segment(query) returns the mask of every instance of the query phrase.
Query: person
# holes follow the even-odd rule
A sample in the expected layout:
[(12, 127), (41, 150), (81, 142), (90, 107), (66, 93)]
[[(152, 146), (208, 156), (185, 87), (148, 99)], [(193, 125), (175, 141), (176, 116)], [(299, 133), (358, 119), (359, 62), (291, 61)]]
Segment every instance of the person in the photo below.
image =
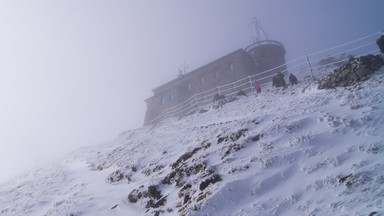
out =
[(377, 38), (376, 43), (377, 44), (379, 48), (381, 53), (384, 53), (384, 35), (383, 35), (379, 38)]
[(254, 83), (254, 87), (256, 92), (259, 93), (261, 92), (261, 88), (256, 80)]
[(237, 96), (247, 96), (247, 94), (242, 90), (240, 90), (237, 94)]
[(279, 70), (277, 73), (277, 77), (278, 87), (285, 87), (286, 83), (283, 75)]
[(218, 93), (217, 93), (214, 98), (213, 103), (213, 108), (218, 109), (218, 108), (222, 108), (222, 107), (225, 103), (224, 98), (225, 100), (225, 96)]
[(217, 93), (214, 98), (213, 102), (216, 102), (220, 100), (225, 99), (225, 96)]
[(291, 73), (290, 72), (289, 81), (290, 85), (294, 85), (298, 83), (298, 80), (296, 76)]
[(277, 77), (275, 76), (273, 76), (272, 81), (272, 86), (275, 87), (280, 87), (278, 81)]

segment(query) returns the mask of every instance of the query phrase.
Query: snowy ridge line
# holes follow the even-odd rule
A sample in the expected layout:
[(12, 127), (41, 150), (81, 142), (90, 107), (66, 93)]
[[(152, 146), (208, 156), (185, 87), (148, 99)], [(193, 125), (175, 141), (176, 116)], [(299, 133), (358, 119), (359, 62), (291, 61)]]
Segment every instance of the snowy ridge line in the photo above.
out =
[[(227, 84), (213, 88), (204, 92), (196, 94), (192, 96), (188, 99), (181, 103), (165, 110), (161, 113), (155, 118), (149, 122), (149, 124), (158, 122), (170, 117), (173, 117), (181, 114), (184, 115), (196, 108), (206, 105), (209, 101), (213, 99), (214, 95), (221, 92), (221, 89), (226, 88), (224, 87), (232, 86), (231, 88), (226, 90), (226, 92), (229, 92), (228, 95), (234, 95), (239, 91), (239, 87), (235, 84), (242, 81), (245, 81), (244, 86), (249, 82), (249, 87), (246, 87), (247, 92), (254, 93), (253, 84), (256, 80), (260, 82), (262, 80), (273, 77), (273, 75), (271, 75), (258, 79), (255, 78), (259, 76), (288, 65), (301, 59), (302, 59), (302, 62), (294, 65), (284, 70), (281, 70), (281, 72), (286, 73), (294, 68), (302, 67), (304, 64), (308, 63), (306, 56), (314, 56), (324, 52), (332, 50), (352, 44), (359, 42), (372, 37), (382, 32), (378, 32), (334, 47), (319, 51), (299, 57), (286, 63), (278, 66), (259, 73), (254, 75), (249, 76)], [(356, 46), (337, 53), (327, 57), (332, 57), (352, 51), (358, 50), (371, 45), (375, 44), (375, 42), (370, 42), (365, 44)], [(311, 66), (311, 69), (308, 64), (306, 71), (309, 72), (313, 69), (321, 68), (319, 66)], [(267, 87), (271, 82), (261, 82), (260, 86)], [(329, 65), (342, 62), (345, 60), (338, 60), (326, 65)], [(314, 62), (322, 59), (322, 56), (309, 61)], [(368, 54), (372, 52), (371, 50)]]

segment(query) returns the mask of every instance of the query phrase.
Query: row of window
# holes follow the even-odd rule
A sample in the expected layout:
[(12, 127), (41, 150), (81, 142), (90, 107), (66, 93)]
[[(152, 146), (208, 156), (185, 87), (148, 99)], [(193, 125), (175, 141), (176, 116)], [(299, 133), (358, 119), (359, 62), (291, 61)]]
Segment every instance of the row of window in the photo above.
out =
[[(220, 75), (220, 73), (217, 69), (214, 73), (214, 78), (218, 78)], [(202, 77), (200, 77), (200, 84), (203, 85), (205, 84), (205, 79), (202, 75)], [(233, 72), (234, 68), (233, 64), (231, 64), (233, 63), (229, 64), (229, 71), (232, 72)], [(187, 85), (187, 89), (190, 90), (191, 90), (191, 83), (188, 83)]]
[(162, 98), (161, 103), (161, 104), (165, 104), (174, 100), (175, 96), (173, 92), (169, 92), (167, 96)]
[[(161, 104), (165, 104), (171, 102), (175, 99), (175, 96), (173, 92), (171, 92), (167, 94), (169, 95), (164, 96), (161, 100)], [(202, 75), (202, 77), (200, 77), (200, 84), (203, 85), (205, 84), (205, 79)], [(232, 72), (233, 72), (234, 68), (233, 63), (229, 64), (229, 71)], [(216, 70), (214, 74), (214, 77), (217, 78), (220, 76), (220, 72)], [(192, 87), (191, 83), (188, 83), (187, 85), (187, 89), (190, 90), (192, 89)]]

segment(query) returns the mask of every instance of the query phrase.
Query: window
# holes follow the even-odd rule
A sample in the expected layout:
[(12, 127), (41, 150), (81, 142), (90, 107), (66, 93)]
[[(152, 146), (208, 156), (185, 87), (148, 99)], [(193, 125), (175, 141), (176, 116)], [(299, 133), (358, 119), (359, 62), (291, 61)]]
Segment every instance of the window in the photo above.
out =
[(230, 72), (233, 72), (234, 67), (232, 63), (229, 65), (229, 68)]
[(215, 73), (214, 77), (217, 78), (218, 78), (220, 74), (219, 71), (215, 71)]
[(174, 94), (172, 92), (168, 94), (168, 102), (175, 100), (174, 99)]
[(204, 77), (202, 77), (200, 78), (200, 82), (203, 86), (205, 84), (205, 80)]

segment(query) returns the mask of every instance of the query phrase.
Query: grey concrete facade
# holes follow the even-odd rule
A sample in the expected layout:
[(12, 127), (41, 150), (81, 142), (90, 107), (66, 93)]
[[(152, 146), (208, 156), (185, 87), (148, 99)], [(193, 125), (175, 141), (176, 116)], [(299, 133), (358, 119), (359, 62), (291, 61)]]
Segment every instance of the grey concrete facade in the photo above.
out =
[[(256, 79), (261, 84), (272, 81), (265, 79), (279, 71), (283, 71), (287, 68), (281, 65), (285, 64), (285, 50), (282, 44), (276, 41), (271, 41), (260, 41), (253, 44), (245, 49), (240, 49), (226, 55), (205, 65), (164, 84), (153, 89), (154, 95), (146, 100), (147, 105), (147, 109), (144, 122), (144, 126), (149, 123), (164, 111), (185, 101), (194, 95), (238, 80), (250, 76), (256, 75)], [(262, 72), (273, 68), (277, 68), (266, 73)]]

